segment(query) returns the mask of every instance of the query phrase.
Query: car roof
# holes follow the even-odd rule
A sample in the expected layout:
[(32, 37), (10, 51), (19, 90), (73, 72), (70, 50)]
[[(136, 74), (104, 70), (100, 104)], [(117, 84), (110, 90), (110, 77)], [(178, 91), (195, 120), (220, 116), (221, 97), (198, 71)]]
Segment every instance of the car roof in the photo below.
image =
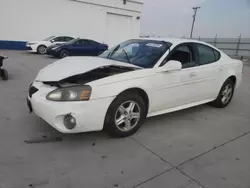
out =
[(224, 53), (224, 52), (212, 45), (208, 43), (201, 41), (193, 39), (177, 38), (160, 38), (162, 37), (155, 38), (157, 37), (153, 38), (148, 37), (146, 38), (138, 38), (144, 40), (149, 40), (162, 41), (169, 42), (173, 44), (173, 46), (175, 46), (182, 43), (196, 43), (205, 45), (210, 47), (214, 49), (219, 52), (221, 52), (219, 53), (225, 57), (229, 57), (228, 58), (230, 57)]
[(162, 41), (169, 42), (175, 45), (182, 43), (188, 43), (186, 42), (193, 43), (191, 42), (203, 44), (210, 46), (211, 46), (210, 44), (197, 40), (192, 39), (176, 38), (163, 38), (157, 37), (159, 38), (138, 38), (140, 39), (147, 40), (151, 40)]
[(59, 37), (68, 37), (76, 39), (75, 38), (77, 37), (66, 35), (58, 35), (54, 36), (50, 36), (54, 38)]

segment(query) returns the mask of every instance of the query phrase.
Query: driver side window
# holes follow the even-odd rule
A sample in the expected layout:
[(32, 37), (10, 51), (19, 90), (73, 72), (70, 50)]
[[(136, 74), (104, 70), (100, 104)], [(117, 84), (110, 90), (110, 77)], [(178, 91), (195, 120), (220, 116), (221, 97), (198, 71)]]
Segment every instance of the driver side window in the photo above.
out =
[(64, 41), (64, 37), (57, 37), (53, 39), (55, 43), (56, 42), (63, 42)]
[(182, 44), (184, 45), (181, 45), (175, 49), (174, 50), (172, 54), (171, 52), (170, 58), (169, 56), (168, 61), (170, 60), (174, 60), (178, 61), (182, 63), (182, 68), (188, 68), (192, 67), (196, 65), (194, 51), (191, 45), (187, 44)]
[(84, 40), (79, 40), (74, 44), (81, 45), (89, 43), (87, 41), (83, 39)]

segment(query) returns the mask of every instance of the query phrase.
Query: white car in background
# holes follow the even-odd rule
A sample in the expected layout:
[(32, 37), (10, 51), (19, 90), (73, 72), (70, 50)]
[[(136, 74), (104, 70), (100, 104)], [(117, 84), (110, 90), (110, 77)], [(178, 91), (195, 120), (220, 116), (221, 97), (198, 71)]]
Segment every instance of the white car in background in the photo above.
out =
[(73, 39), (74, 39), (74, 37), (66, 36), (52, 36), (40, 41), (31, 41), (26, 43), (27, 50), (30, 52), (36, 52), (40, 54), (46, 54), (47, 50), (46, 52), (47, 47), (53, 44), (62, 44), (67, 42)]
[(212, 46), (203, 42), (191, 40), (179, 39), (152, 39), (148, 38), (146, 39), (135, 39), (124, 42), (117, 46), (105, 52), (98, 57), (69, 57), (58, 61), (49, 65), (41, 70), (30, 87), (27, 102), (29, 109), (46, 121), (57, 130), (63, 133), (73, 133), (105, 130), (113, 136), (120, 137), (125, 137), (135, 133), (146, 118), (179, 110), (184, 109), (205, 103), (209, 103), (216, 107), (223, 108), (229, 104), (233, 96), (235, 88), (239, 86), (241, 81), (243, 66), (242, 62), (231, 58), (223, 52)]

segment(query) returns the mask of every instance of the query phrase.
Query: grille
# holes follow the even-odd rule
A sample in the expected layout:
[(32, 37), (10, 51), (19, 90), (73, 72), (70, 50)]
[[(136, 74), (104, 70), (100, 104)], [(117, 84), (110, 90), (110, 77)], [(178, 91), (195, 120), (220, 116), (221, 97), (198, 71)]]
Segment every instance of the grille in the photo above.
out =
[(29, 88), (29, 97), (31, 98), (33, 94), (37, 92), (38, 90), (36, 87), (32, 86)]

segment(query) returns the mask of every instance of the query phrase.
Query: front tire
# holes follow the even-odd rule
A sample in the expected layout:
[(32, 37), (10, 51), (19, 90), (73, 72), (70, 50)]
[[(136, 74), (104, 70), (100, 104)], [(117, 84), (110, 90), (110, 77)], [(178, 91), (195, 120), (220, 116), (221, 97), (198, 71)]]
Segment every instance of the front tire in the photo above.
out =
[(217, 96), (216, 100), (209, 104), (211, 104), (211, 105), (216, 107), (219, 108), (224, 108), (229, 105), (229, 104), (231, 101), (234, 94), (235, 84), (232, 79), (227, 79), (223, 85), (220, 91), (218, 96)]
[(39, 47), (38, 45), (37, 52), (38, 53), (43, 55), (47, 53), (47, 47), (44, 45), (40, 45)]
[(133, 134), (139, 129), (141, 125), (144, 121), (146, 117), (146, 105), (141, 96), (140, 97), (137, 93), (127, 92), (118, 96), (112, 103), (109, 108), (106, 116), (104, 128), (107, 132), (110, 135), (114, 137), (125, 137), (129, 136)]
[(68, 56), (69, 56), (69, 51), (65, 49), (62, 49), (59, 56), (61, 57), (59, 58), (64, 58)]

